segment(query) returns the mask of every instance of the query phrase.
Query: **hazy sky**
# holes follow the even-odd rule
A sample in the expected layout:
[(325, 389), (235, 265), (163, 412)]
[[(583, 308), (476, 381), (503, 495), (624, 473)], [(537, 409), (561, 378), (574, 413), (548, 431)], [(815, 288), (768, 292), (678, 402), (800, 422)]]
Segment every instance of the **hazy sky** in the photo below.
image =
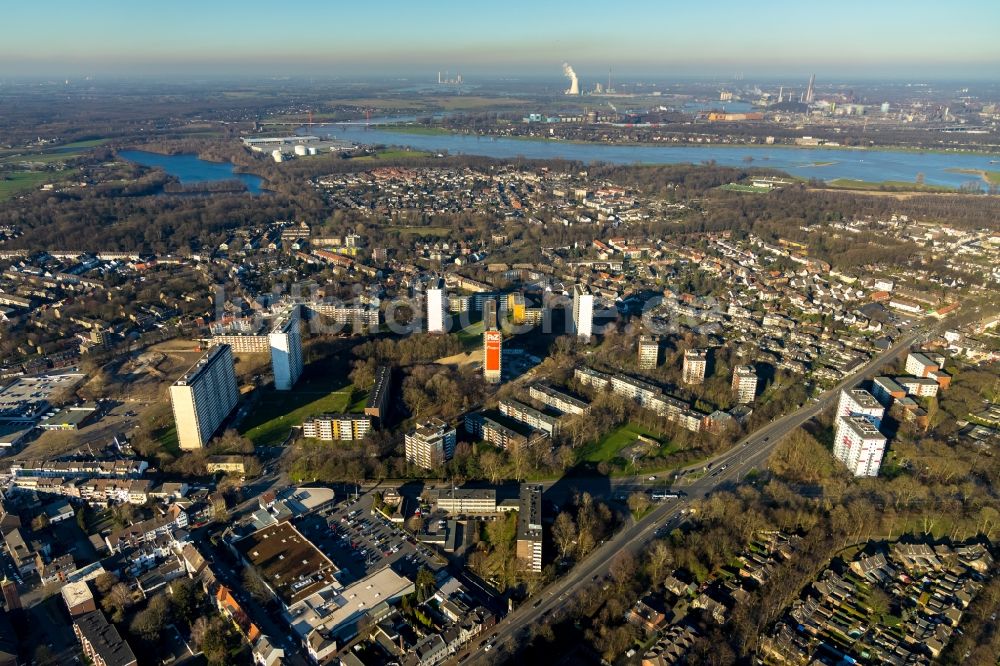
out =
[(938, 0), (795, 0), (711, 0), (610, 2), (523, 0), (480, 1), (384, 0), (375, 2), (218, 0), (153, 2), (146, 0), (48, 0), (6, 3), (0, 15), (4, 26), (0, 49), (0, 76), (110, 74), (300, 74), (357, 77), (369, 74), (434, 75), (440, 68), (472, 75), (559, 75), (559, 64), (566, 59), (583, 75), (605, 71), (610, 64), (619, 72), (648, 75), (745, 73), (747, 77), (807, 73), (847, 76), (994, 78), (1000, 70), (1000, 0), (966, 0), (952, 10)]

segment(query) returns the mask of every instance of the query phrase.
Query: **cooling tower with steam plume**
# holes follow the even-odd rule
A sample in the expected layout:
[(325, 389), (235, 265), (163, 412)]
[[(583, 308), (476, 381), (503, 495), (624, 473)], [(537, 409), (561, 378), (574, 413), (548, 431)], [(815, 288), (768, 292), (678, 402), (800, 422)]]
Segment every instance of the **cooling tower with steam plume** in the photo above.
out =
[(578, 77), (572, 67), (567, 63), (563, 63), (563, 73), (571, 81), (570, 86), (565, 92), (566, 95), (578, 95), (580, 94)]

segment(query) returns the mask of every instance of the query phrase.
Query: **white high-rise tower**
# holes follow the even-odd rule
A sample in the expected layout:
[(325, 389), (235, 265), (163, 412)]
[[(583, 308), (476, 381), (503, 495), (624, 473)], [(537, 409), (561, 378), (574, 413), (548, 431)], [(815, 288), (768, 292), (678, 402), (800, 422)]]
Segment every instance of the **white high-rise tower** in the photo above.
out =
[(218, 345), (213, 347), (187, 372), (171, 386), (169, 392), (180, 448), (185, 450), (198, 449), (203, 447), (238, 403), (239, 393), (235, 374), (232, 348), (228, 345)]
[(273, 328), (268, 337), (274, 378), (274, 385), (276, 390), (290, 390), (301, 376), (303, 368), (299, 306), (294, 304), (289, 310), (284, 313), (277, 319)]
[(586, 286), (578, 284), (574, 286), (573, 295), (573, 310), (571, 319), (573, 332), (579, 337), (588, 339), (592, 336), (593, 330), (593, 316), (594, 298), (592, 293), (588, 290)]
[(427, 324), (427, 332), (432, 333), (445, 333), (445, 313), (446, 301), (443, 280), (437, 279), (428, 286), (426, 293), (426, 311), (425, 315)]

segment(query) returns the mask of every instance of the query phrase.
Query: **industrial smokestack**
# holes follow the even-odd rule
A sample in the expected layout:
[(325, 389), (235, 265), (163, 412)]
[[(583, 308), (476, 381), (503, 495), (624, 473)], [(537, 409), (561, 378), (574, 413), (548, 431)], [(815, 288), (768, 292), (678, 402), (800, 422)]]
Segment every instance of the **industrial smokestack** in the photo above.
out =
[(567, 63), (563, 62), (563, 73), (571, 81), (570, 86), (565, 92), (566, 95), (580, 95), (578, 77), (571, 66)]

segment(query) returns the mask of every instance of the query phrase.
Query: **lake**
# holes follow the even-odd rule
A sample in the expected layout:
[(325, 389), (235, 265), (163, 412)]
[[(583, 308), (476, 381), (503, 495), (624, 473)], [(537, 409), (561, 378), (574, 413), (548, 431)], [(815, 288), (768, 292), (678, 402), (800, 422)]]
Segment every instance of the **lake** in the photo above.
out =
[[(989, 164), (1000, 159), (998, 155), (955, 154), (864, 149), (839, 149), (749, 146), (667, 146), (590, 144), (551, 140), (528, 140), (468, 135), (421, 135), (381, 129), (376, 125), (366, 127), (358, 121), (300, 128), (300, 133), (330, 136), (363, 144), (380, 144), (406, 146), (414, 149), (499, 158), (562, 159), (589, 162), (662, 164), (715, 162), (725, 166), (774, 168), (799, 177), (825, 180), (849, 179), (873, 182), (895, 181), (912, 182), (922, 173), (926, 184), (958, 187), (970, 182), (986, 185), (977, 175), (950, 171), (956, 169), (1000, 171), (1000, 163)], [(754, 159), (751, 163), (744, 162), (747, 157)]]
[(257, 175), (236, 172), (233, 164), (226, 162), (213, 162), (204, 160), (193, 154), (181, 154), (167, 155), (143, 151), (129, 150), (118, 152), (120, 158), (152, 168), (160, 168), (169, 174), (178, 178), (183, 185), (232, 180), (236, 179), (244, 183), (251, 194), (260, 194), (264, 179)]

